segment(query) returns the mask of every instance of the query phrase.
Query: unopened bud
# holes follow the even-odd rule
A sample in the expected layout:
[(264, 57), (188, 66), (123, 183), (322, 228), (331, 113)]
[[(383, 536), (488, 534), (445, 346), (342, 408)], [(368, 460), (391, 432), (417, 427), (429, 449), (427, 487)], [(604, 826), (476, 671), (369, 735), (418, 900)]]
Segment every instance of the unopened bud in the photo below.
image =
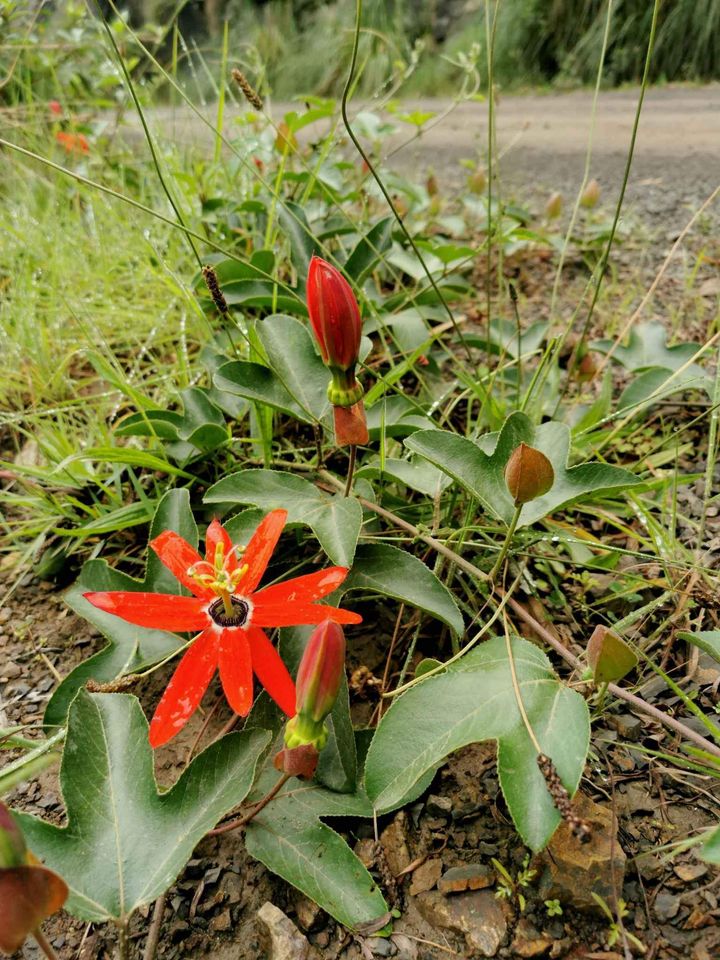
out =
[(522, 442), (513, 452), (509, 459), (505, 469), (505, 480), (516, 507), (538, 498), (550, 490), (554, 482), (554, 472), (551, 462), (542, 452)]
[(286, 724), (285, 743), (290, 750), (307, 745), (312, 745), (319, 751), (327, 744), (328, 732), (325, 719), (332, 709), (338, 694), (344, 673), (345, 655), (345, 640), (342, 627), (333, 621), (326, 620), (315, 628), (309, 640), (300, 663), (296, 680), (296, 715)]
[(27, 863), (27, 851), (25, 842), (20, 828), (5, 805), (0, 802), (0, 869), (19, 866)]
[(594, 208), (600, 199), (601, 192), (601, 188), (599, 183), (596, 179), (592, 179), (586, 186), (581, 195), (580, 200), (581, 205), (586, 208)]
[(310, 263), (307, 281), (307, 305), (311, 326), (325, 364), (338, 370), (353, 372), (358, 360), (362, 330), (362, 325), (358, 303), (351, 287), (339, 270), (319, 257), (313, 256)]
[(546, 217), (549, 219), (556, 219), (561, 215), (563, 207), (563, 197), (561, 193), (556, 191), (557, 192), (552, 193), (546, 204), (545, 211)]
[(439, 190), (438, 182), (436, 177), (432, 172), (428, 177), (426, 183), (426, 189), (429, 196), (433, 197), (437, 195)]
[(628, 674), (638, 664), (638, 657), (628, 645), (619, 635), (602, 625), (597, 625), (588, 643), (587, 650), (587, 659), (592, 670), (594, 679), (598, 683), (616, 682)]

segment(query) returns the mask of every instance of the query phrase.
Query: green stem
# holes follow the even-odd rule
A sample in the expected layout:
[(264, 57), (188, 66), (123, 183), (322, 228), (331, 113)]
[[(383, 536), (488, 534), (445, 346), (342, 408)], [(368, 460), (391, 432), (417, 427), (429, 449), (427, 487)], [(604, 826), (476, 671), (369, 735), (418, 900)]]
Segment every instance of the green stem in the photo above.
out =
[(370, 159), (360, 143), (351, 127), (347, 111), (348, 99), (353, 85), (359, 44), (360, 25), (362, 20), (362, 0), (356, 0), (356, 18), (350, 66), (341, 101), (341, 112), (344, 125), (350, 138), (374, 179), (408, 243), (409, 243), (438, 299), (447, 314), (464, 349), (469, 363), (473, 365), (472, 355), (464, 336), (446, 300), (433, 277), (386, 188)]
[(226, 823), (208, 832), (208, 836), (220, 835), (232, 831), (248, 824), (279, 792), (284, 785), (290, 778), (290, 774), (283, 773), (272, 789), (245, 815), (235, 820)]
[(587, 338), (614, 241), (621, 213), (635, 150), (635, 146), (646, 88), (648, 84), (650, 67), (655, 41), (657, 23), (661, 0), (655, 0), (654, 5), (642, 80), (621, 187), (609, 236), (598, 266), (593, 294), (581, 334), (568, 363), (566, 381), (556, 406), (557, 410), (571, 381), (583, 346)]
[(489, 575), (489, 580), (494, 581), (498, 573), (507, 554), (519, 520), (523, 504), (516, 506), (516, 507), (503, 545), (496, 561)]
[(58, 960), (57, 954), (43, 933), (39, 926), (33, 931), (32, 935), (35, 939), (48, 960)]
[(354, 444), (350, 446), (350, 452), (346, 483), (344, 493), (344, 497), (349, 497), (351, 493), (353, 483), (356, 459), (357, 448)]

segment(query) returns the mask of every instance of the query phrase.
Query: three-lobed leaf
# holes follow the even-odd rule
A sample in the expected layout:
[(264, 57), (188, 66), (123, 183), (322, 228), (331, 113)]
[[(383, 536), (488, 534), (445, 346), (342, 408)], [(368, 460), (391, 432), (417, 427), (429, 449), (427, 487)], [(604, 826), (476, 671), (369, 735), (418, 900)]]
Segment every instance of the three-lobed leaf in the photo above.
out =
[(554, 484), (546, 494), (524, 505), (521, 512), (518, 527), (527, 526), (578, 498), (624, 489), (642, 482), (635, 475), (621, 468), (594, 462), (568, 467), (570, 447), (570, 429), (566, 424), (552, 421), (536, 426), (524, 413), (516, 412), (508, 417), (500, 432), (486, 435), (475, 442), (447, 431), (420, 431), (405, 439), (405, 446), (419, 454), (460, 483), (481, 502), (485, 510), (507, 523), (512, 521), (514, 505), (504, 477), (504, 470), (513, 451), (523, 442), (541, 451), (551, 462), (554, 473)]
[[(498, 743), (498, 766), (501, 786), (516, 827), (528, 846), (537, 851), (547, 844), (560, 819), (537, 765), (537, 752), (519, 708), (505, 637), (497, 637), (481, 645), (441, 675), (431, 677), (401, 695), (382, 719), (368, 752), (365, 770), (365, 786), (378, 813), (392, 809), (421, 777), (441, 763), (450, 753), (472, 742), (494, 738)], [(544, 753), (553, 760), (564, 786), (572, 793), (577, 787), (583, 770), (589, 742), (589, 714), (583, 697), (560, 682), (554, 674), (546, 656), (530, 642), (513, 637), (511, 648), (519, 693), (531, 727)]]
[(258, 730), (228, 735), (197, 756), (171, 789), (159, 794), (153, 771), (153, 753), (148, 741), (148, 723), (136, 698), (126, 694), (92, 695), (81, 689), (73, 702), (68, 719), (68, 730), (60, 777), (62, 792), (67, 811), (67, 827), (60, 827), (24, 814), (17, 815), (29, 845), (50, 869), (57, 871), (71, 887), (67, 910), (87, 921), (122, 920), (163, 893), (178, 876), (199, 840), (230, 810), (244, 799), (252, 784), (258, 759), (267, 747), (270, 734)]
[(267, 511), (280, 508), (288, 510), (288, 523), (295, 523), (309, 526), (332, 561), (341, 566), (351, 566), (362, 522), (362, 508), (355, 499), (324, 493), (308, 480), (292, 474), (260, 469), (247, 469), (227, 476), (211, 487), (204, 497), (206, 503), (232, 503), (249, 504)]

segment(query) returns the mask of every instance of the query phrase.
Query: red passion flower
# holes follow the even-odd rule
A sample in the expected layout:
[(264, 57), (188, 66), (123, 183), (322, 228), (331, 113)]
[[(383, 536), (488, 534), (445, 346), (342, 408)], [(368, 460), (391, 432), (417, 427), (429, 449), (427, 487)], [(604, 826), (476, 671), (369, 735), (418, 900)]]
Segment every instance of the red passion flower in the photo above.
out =
[(156, 748), (173, 738), (195, 712), (217, 668), (227, 701), (238, 715), (247, 715), (253, 701), (253, 672), (281, 709), (290, 717), (295, 714), (296, 688), (284, 664), (262, 628), (317, 624), (327, 620), (345, 624), (361, 622), (360, 616), (348, 610), (313, 603), (335, 590), (346, 579), (348, 568), (332, 567), (257, 590), (287, 520), (287, 510), (275, 510), (264, 517), (245, 549), (233, 545), (229, 535), (216, 519), (207, 530), (205, 561), (180, 535), (167, 530), (149, 543), (162, 562), (194, 597), (127, 591), (85, 593), (84, 597), (94, 606), (139, 626), (174, 631), (201, 631), (181, 659), (151, 721), (149, 735), (151, 745)]

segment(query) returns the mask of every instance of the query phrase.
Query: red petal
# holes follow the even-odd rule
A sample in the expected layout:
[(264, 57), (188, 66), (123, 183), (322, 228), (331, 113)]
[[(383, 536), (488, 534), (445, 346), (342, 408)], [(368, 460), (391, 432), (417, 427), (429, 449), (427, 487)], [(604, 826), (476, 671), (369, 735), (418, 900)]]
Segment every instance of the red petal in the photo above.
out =
[(143, 627), (161, 629), (172, 631), (193, 631), (205, 628), (209, 621), (205, 600), (193, 597), (129, 591), (116, 591), (112, 592), (90, 592), (83, 594), (84, 598), (96, 608), (115, 615), (130, 623)]
[(238, 564), (236, 555), (233, 549), (233, 545), (231, 540), (224, 528), (217, 519), (213, 519), (206, 532), (206, 561), (212, 565), (215, 564), (216, 551), (219, 544), (222, 544), (223, 548), (224, 563), (225, 569), (231, 572), (235, 570)]
[(248, 569), (237, 588), (235, 592), (247, 595), (252, 593), (260, 583), (287, 520), (287, 510), (275, 510), (266, 515), (261, 522), (249, 542), (241, 561)]
[(275, 603), (312, 602), (326, 596), (343, 583), (349, 571), (344, 567), (331, 567), (317, 572), (299, 577), (271, 586), (260, 591), (253, 598), (253, 602)]
[(253, 670), (260, 682), (269, 694), (287, 716), (292, 717), (296, 712), (296, 694), (295, 685), (286, 667), (279, 654), (263, 631), (257, 627), (252, 626), (246, 631), (250, 644)]
[(328, 619), (334, 622), (344, 624), (362, 623), (362, 616), (351, 611), (326, 605), (298, 603), (291, 604), (285, 603), (263, 603), (261, 597), (257, 594), (257, 601), (254, 606), (252, 614), (252, 623), (259, 627), (277, 627), (299, 625), (312, 625), (320, 623)]
[(188, 588), (195, 596), (206, 598), (213, 596), (212, 591), (201, 585), (189, 575), (188, 569), (201, 562), (201, 558), (197, 551), (183, 538), (176, 533), (168, 530), (162, 533), (150, 542), (149, 546), (153, 549), (163, 564), (169, 569), (182, 585)]
[(217, 645), (217, 634), (212, 628), (208, 628), (193, 642), (180, 661), (160, 701), (150, 724), (149, 740), (152, 747), (157, 748), (172, 739), (187, 722), (199, 705), (216, 669), (218, 660)]
[(223, 630), (220, 637), (219, 652), (219, 662), (220, 674), (226, 699), (235, 713), (244, 716), (249, 712), (253, 701), (253, 680), (251, 654), (248, 638), (244, 630), (236, 628)]

